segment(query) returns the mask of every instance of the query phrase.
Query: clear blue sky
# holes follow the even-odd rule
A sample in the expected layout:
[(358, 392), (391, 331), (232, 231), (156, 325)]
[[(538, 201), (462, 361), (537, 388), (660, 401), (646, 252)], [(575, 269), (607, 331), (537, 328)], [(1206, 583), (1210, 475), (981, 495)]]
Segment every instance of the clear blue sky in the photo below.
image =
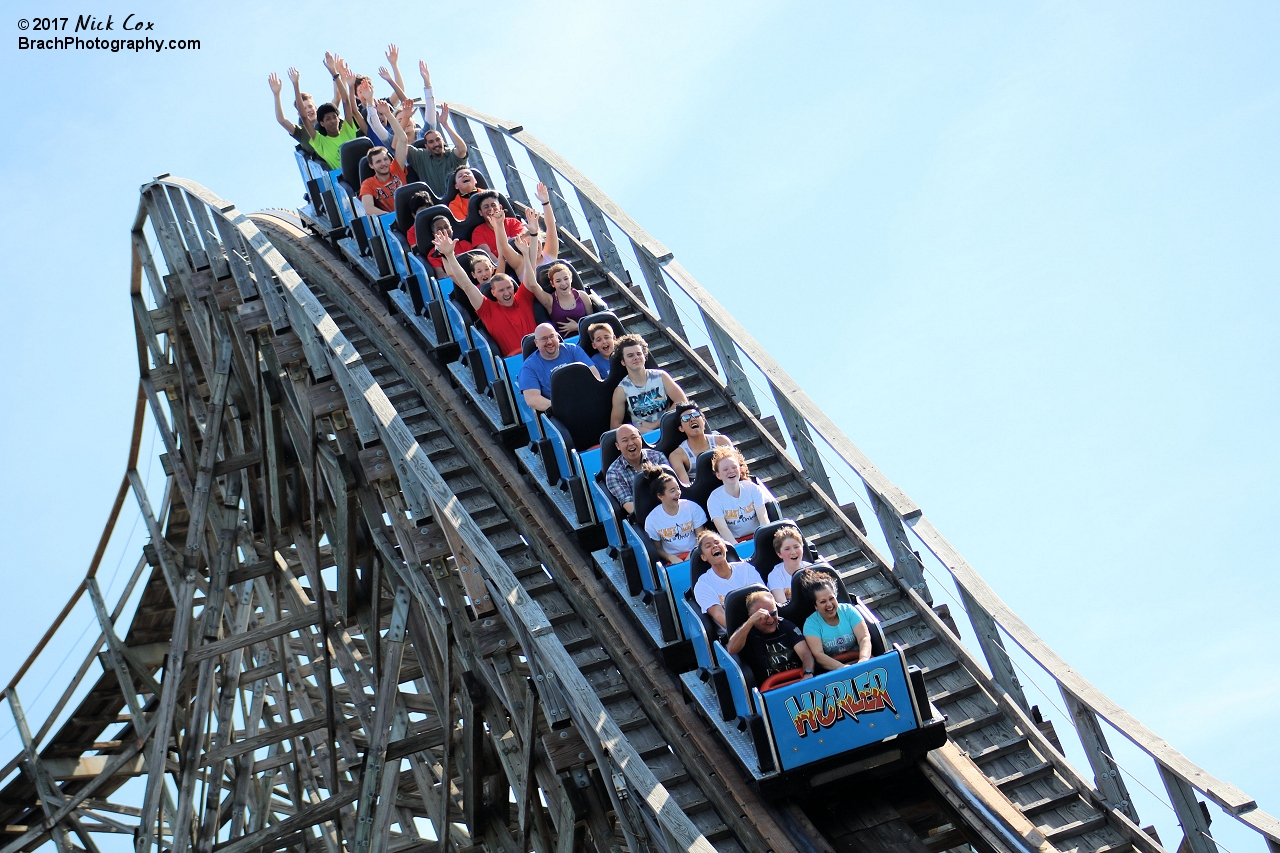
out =
[[(11, 87), (10, 140), (0, 157), (9, 202), (0, 214), (8, 362), (0, 383), (10, 413), (0, 424), (6, 481), (0, 539), (11, 612), (0, 629), (6, 680), (83, 574), (122, 471), (133, 404), (136, 364), (128, 297), (129, 233), (140, 183), (164, 171), (198, 180), (245, 210), (296, 206), (301, 195), (288, 140), (273, 121), (266, 74), (298, 65), (306, 89), (326, 91), (321, 53), (334, 49), (371, 74), (394, 37), (409, 76), (418, 56), (430, 61), (438, 96), (521, 122), (594, 180), (716, 294), (1028, 622), (1085, 676), (1203, 767), (1280, 812), (1276, 532), (1280, 518), (1280, 294), (1280, 8), (1273, 3), (804, 4), (694, 4), (472, 4), (464, 16), (444, 4), (307, 4), (299, 15), (237, 2), (179, 10), (163, 3), (88, 10), (153, 20), (157, 37), (201, 39), (201, 51), (144, 55), (19, 53), (14, 11), (2, 63)], [(1220, 820), (1213, 826), (1232, 853), (1258, 848)], [(1139, 804), (1170, 840), (1168, 812)], [(1067, 721), (1033, 692), (1064, 735)]]

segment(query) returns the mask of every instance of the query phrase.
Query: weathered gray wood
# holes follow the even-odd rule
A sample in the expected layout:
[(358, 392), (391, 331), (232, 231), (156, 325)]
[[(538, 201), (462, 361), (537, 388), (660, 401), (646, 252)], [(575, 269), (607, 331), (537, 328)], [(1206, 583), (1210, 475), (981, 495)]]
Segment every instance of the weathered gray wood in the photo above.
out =
[(1185, 841), (1192, 853), (1217, 853), (1217, 846), (1209, 832), (1209, 826), (1202, 811), (1194, 789), (1185, 780), (1162, 765), (1157, 765), (1161, 778), (1164, 783), (1180, 825), (1183, 829)]
[(133, 249), (137, 254), (148, 282), (157, 310), (162, 310), (168, 307), (169, 298), (151, 252), (150, 247), (143, 232), (139, 230), (132, 233), (132, 241)]
[(1112, 757), (1103, 731), (1096, 715), (1063, 687), (1061, 692), (1089, 762), (1094, 772), (1095, 783), (1108, 805), (1122, 811), (1136, 824), (1140, 821), (1117, 765)]
[(481, 170), (491, 184), (492, 188), (497, 189), (496, 181), (498, 174), (488, 168), (483, 155), (477, 144), (473, 129), (463, 114), (451, 112), (452, 119), (455, 129), (468, 147), (468, 162)]
[(152, 185), (143, 191), (143, 201), (149, 213), (149, 218), (167, 267), (170, 274), (180, 275), (190, 273), (194, 269), (178, 234), (177, 224), (166, 191), (160, 185)]
[(202, 245), (216, 280), (224, 279), (231, 275), (227, 259), (224, 254), (219, 235), (212, 226), (207, 203), (188, 195), (187, 201), (194, 220), (195, 232)]
[(539, 181), (546, 186), (557, 225), (563, 228), (576, 238), (581, 240), (571, 209), (567, 204), (562, 192), (554, 169), (541, 157), (530, 150), (529, 155)]
[(386, 749), (390, 738), (398, 691), (398, 678), (403, 651), (410, 598), (408, 587), (401, 586), (397, 591), (391, 620), (387, 635), (382, 677), (377, 699), (377, 712), (370, 735), (370, 744), (365, 756), (365, 766), (357, 812), (357, 824), (353, 847), (358, 853), (370, 849), (374, 833), (375, 809), (391, 809), (390, 800), (379, 806), (376, 799), (383, 786), (383, 775), (386, 769)]
[[(1037, 635), (1003, 601), (925, 517), (908, 522), (916, 536), (947, 568), (968, 597), (981, 606), (1015, 643), (1027, 652), (1057, 683), (1077, 697), (1081, 702), (1163, 766), (1227, 811), (1248, 824), (1245, 815), (1257, 809), (1256, 802), (1234, 786), (1217, 779), (1187, 759), (1085, 679)], [(1266, 815), (1267, 820), (1259, 820), (1255, 827), (1280, 839), (1280, 821)]]
[(188, 253), (196, 270), (208, 267), (209, 261), (202, 242), (198, 236), (182, 190), (178, 187), (170, 185), (165, 187), (175, 216), (178, 233), (182, 238)]
[(1015, 701), (1024, 712), (1030, 714), (1030, 704), (1027, 700), (996, 623), (991, 616), (968, 592), (964, 587), (958, 587), (964, 606), (983, 652), (993, 679), (998, 686)]
[(789, 397), (776, 386), (771, 383), (774, 399), (805, 473), (811, 482), (826, 493), (835, 502), (836, 496), (817, 447), (813, 440), (805, 420), (796, 409)]
[(491, 148), (499, 162), (505, 181), (508, 196), (512, 201), (516, 201), (525, 206), (529, 205), (529, 198), (504, 136), (501, 132), (490, 127), (485, 128), (491, 144)]
[(651, 299), (663, 322), (669, 330), (687, 341), (688, 337), (686, 333), (676, 305), (669, 291), (660, 266), (657, 261), (632, 240), (631, 246), (648, 288)]
[(742, 403), (757, 418), (761, 417), (761, 411), (749, 379), (745, 371), (733, 340), (716, 321), (703, 311), (702, 315), (705, 328), (719, 358), (726, 384), (738, 402)]
[(871, 504), (894, 559), (894, 571), (932, 607), (933, 598), (927, 583), (920, 560), (913, 550), (904, 525), (892, 507), (875, 492), (868, 488), (867, 493)]
[(578, 189), (577, 193), (580, 204), (596, 243), (596, 253), (607, 270), (611, 272), (624, 282), (629, 281), (629, 276), (623, 265), (615, 243), (610, 232), (604, 215), (591, 199)]

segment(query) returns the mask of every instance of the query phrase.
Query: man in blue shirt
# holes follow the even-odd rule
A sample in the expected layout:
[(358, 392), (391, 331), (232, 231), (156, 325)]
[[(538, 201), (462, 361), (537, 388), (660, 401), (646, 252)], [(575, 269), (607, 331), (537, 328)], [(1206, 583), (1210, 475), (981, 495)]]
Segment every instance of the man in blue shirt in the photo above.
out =
[(550, 409), (551, 375), (552, 370), (561, 365), (577, 362), (587, 365), (595, 377), (600, 379), (598, 371), (584, 351), (575, 344), (562, 342), (560, 336), (551, 324), (541, 324), (535, 328), (534, 338), (537, 349), (523, 363), (518, 378), (518, 387), (522, 392), (525, 402), (536, 412), (544, 412)]

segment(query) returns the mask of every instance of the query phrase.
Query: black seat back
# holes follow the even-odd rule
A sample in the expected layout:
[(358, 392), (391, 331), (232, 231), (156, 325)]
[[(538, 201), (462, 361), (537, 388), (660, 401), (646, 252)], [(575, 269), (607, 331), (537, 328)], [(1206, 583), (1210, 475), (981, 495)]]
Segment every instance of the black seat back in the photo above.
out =
[(407, 234), (409, 228), (415, 224), (415, 218), (410, 215), (410, 200), (415, 193), (426, 191), (434, 203), (436, 200), (428, 185), (423, 182), (407, 183), (395, 191), (394, 200), (396, 217), (395, 222), (395, 228), (403, 234)]
[(707, 501), (711, 493), (722, 484), (714, 475), (711, 462), (715, 450), (708, 450), (698, 456), (693, 469), (694, 474), (691, 485), (683, 489), (684, 497), (698, 504), (705, 512), (707, 508)]
[(414, 226), (416, 241), (415, 252), (424, 257), (434, 248), (431, 224), (437, 217), (443, 217), (450, 223), (452, 228), (456, 229), (457, 225), (456, 221), (446, 206), (442, 205), (434, 205), (419, 211), (414, 220)]
[(679, 415), (674, 411), (663, 414), (660, 423), (660, 436), (655, 445), (655, 449), (670, 457), (673, 451), (678, 448), (686, 436), (679, 429), (680, 424)]
[(374, 172), (368, 161), (368, 153), (359, 162), (358, 167), (360, 183), (369, 178), (374, 176)]
[[(695, 547), (690, 556), (690, 591), (694, 587), (702, 575), (710, 569), (710, 564), (703, 559), (699, 549)], [(727, 543), (727, 559), (731, 562), (738, 562), (740, 558), (733, 543)]]
[[(484, 190), (471, 196), (468, 201), (468, 215), (455, 229), (455, 236), (459, 239), (471, 241), (472, 235), (476, 227), (485, 222), (480, 212), (480, 206), (488, 198), (495, 197), (499, 200), (506, 212), (506, 216), (512, 218), (519, 218), (509, 199), (504, 195), (493, 190)], [(500, 239), (505, 239), (505, 234), (496, 236)]]
[[(802, 577), (805, 570), (796, 572), (792, 577), (790, 601), (780, 608), (780, 614), (802, 628), (805, 620), (815, 611), (814, 595), (804, 588)], [(815, 564), (807, 569), (829, 576), (836, 584), (838, 602), (853, 604), (855, 600), (850, 594), (834, 568), (825, 564)]]
[(477, 188), (482, 191), (490, 188), (490, 185), (482, 170), (474, 166), (463, 164), (454, 169), (449, 176), (445, 193), (441, 200), (443, 203), (448, 204), (458, 197), (458, 192), (455, 181), (455, 177), (458, 169), (465, 168), (470, 169), (475, 176)]
[[(774, 567), (781, 561), (774, 549), (773, 538), (779, 529), (789, 526), (799, 528), (797, 523), (792, 519), (784, 518), (758, 527), (754, 533), (754, 551), (750, 561), (766, 580)], [(803, 540), (806, 560), (817, 564), (821, 559), (815, 547), (807, 540)]]
[[(634, 516), (642, 530), (645, 522), (650, 512), (659, 505), (660, 501), (651, 493), (649, 482), (645, 472), (641, 471), (634, 476), (633, 483)], [(674, 472), (669, 466), (660, 466), (660, 470), (670, 474), (674, 477)]]
[(599, 438), (599, 444), (601, 451), (601, 471), (606, 473), (611, 466), (621, 455), (616, 445), (617, 429), (611, 429), (606, 432), (602, 433)]
[(553, 265), (562, 264), (569, 268), (571, 276), (573, 290), (586, 290), (578, 271), (568, 260), (561, 259), (542, 263), (535, 270), (535, 280), (546, 293), (554, 293), (554, 286), (550, 279), (550, 270)]
[(341, 180), (347, 187), (352, 195), (357, 195), (362, 179), (360, 169), (360, 165), (369, 149), (373, 147), (373, 142), (366, 137), (358, 137), (343, 144), (340, 148)]
[(759, 591), (768, 592), (767, 588), (762, 584), (751, 584), (731, 592), (726, 596), (724, 605), (726, 622), (726, 632), (730, 635), (745, 623), (747, 619), (746, 599), (751, 593)]
[(568, 430), (572, 440), (572, 447), (580, 452), (595, 446), (609, 427), (611, 408), (611, 396), (604, 382), (596, 378), (589, 366), (575, 362), (556, 367), (551, 374), (551, 404), (556, 420)]
[(527, 334), (522, 340), (522, 354), (525, 359), (529, 358), (537, 348), (534, 334)]

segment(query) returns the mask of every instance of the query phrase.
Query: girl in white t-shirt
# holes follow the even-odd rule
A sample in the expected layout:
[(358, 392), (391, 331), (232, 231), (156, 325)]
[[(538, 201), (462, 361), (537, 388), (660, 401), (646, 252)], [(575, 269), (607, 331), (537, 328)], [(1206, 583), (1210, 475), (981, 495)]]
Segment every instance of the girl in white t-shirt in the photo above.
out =
[(769, 523), (765, 503), (773, 498), (766, 488), (748, 479), (749, 474), (745, 460), (740, 451), (731, 447), (717, 447), (712, 456), (712, 469), (716, 476), (723, 484), (711, 493), (707, 501), (708, 513), (719, 533), (727, 539), (742, 542), (752, 537), (757, 527)]
[(662, 560), (670, 564), (683, 561), (696, 544), (698, 534), (707, 522), (706, 513), (694, 502), (681, 498), (680, 484), (673, 474), (664, 472), (658, 474), (650, 480), (651, 493), (661, 502), (648, 515), (644, 523), (645, 533), (655, 542)]
[(776, 530), (773, 539), (773, 545), (775, 552), (781, 561), (770, 572), (767, 583), (776, 601), (780, 603), (789, 601), (792, 587), (792, 576), (798, 571), (813, 564), (804, 559), (805, 548), (801, 532), (797, 527), (788, 525)]

